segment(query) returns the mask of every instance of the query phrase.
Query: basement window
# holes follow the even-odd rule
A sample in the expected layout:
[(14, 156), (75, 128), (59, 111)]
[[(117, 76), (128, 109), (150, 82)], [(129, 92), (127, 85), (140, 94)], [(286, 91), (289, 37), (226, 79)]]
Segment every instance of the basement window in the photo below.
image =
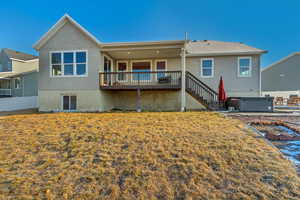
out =
[(77, 96), (71, 95), (73, 96), (65, 95), (62, 98), (63, 103), (62, 101), (63, 110), (67, 110), (71, 111), (72, 110), (76, 110), (77, 108)]

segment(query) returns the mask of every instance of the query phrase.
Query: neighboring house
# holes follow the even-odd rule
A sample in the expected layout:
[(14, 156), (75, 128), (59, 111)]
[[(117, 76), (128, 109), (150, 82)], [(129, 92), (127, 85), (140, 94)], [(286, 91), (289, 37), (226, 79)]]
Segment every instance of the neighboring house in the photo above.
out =
[(275, 97), (282, 97), (287, 98), (291, 95), (296, 95), (300, 96), (300, 53), (298, 52), (290, 55), (269, 66), (262, 70), (262, 91), (263, 95), (269, 95)]
[(136, 42), (104, 43), (98, 40), (68, 15), (64, 15), (33, 47), (39, 52), (39, 111), (64, 111), (68, 110), (89, 111), (105, 111), (113, 109), (132, 110), (178, 110), (212, 108), (217, 102), (217, 92), (220, 76), (223, 76), (225, 86), (228, 96), (260, 96), (260, 56), (267, 51), (251, 47), (241, 43), (213, 41), (187, 41), (183, 40), (171, 41)]
[(28, 54), (5, 48), (1, 50), (0, 55), (0, 97), (14, 97), (33, 96), (37, 96), (38, 89), (37, 88), (38, 80), (37, 82), (38, 76), (38, 57), (33, 55)]

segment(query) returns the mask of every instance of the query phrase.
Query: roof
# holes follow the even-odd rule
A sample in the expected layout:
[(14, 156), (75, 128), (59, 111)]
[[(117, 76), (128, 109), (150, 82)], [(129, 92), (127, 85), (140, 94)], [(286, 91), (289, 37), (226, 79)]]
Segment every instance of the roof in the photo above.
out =
[(196, 56), (215, 55), (230, 55), (245, 54), (262, 54), (267, 52), (267, 51), (252, 47), (239, 42), (228, 42), (209, 40), (204, 40), (200, 41), (192, 41), (188, 42), (186, 47), (187, 49), (188, 54), (192, 56)]
[(64, 26), (66, 22), (69, 22), (79, 29), (81, 32), (98, 45), (101, 45), (101, 42), (94, 36), (90, 33), (78, 23), (71, 17), (67, 14), (64, 15), (64, 16), (59, 19), (57, 23), (52, 26), (49, 31), (42, 36), (40, 40), (36, 42), (33, 46), (34, 49), (38, 50), (58, 31)]
[(286, 61), (287, 60), (294, 56), (299, 55), (300, 55), (300, 52), (297, 52), (293, 53), (287, 56), (272, 64), (268, 66), (261, 70), (264, 71), (265, 71), (273, 67), (273, 66), (277, 66), (276, 65)]
[(15, 77), (20, 75), (24, 75), (36, 72), (38, 72), (38, 70), (32, 70), (30, 71), (22, 72), (18, 73), (14, 72), (0, 72), (0, 79), (3, 78), (1, 79), (6, 79)]
[(37, 56), (21, 52), (6, 48), (5, 48), (3, 49), (2, 49), (10, 59), (15, 59), (23, 61), (27, 61), (39, 58)]
[(176, 48), (182, 48), (187, 41), (186, 50), (187, 48), (187, 56), (197, 56), (220, 55), (245, 55), (262, 54), (267, 52), (267, 51), (245, 45), (245, 44), (237, 42), (226, 42), (209, 40), (197, 41), (173, 40), (156, 41), (140, 42), (123, 42), (103, 43), (85, 29), (67, 14), (66, 14), (62, 17), (61, 17), (57, 23), (51, 27), (49, 31), (43, 35), (39, 41), (35, 43), (33, 47), (38, 50), (58, 31), (64, 26), (66, 22), (69, 22), (79, 29), (80, 31), (93, 41), (100, 47), (106, 50), (121, 50), (118, 48), (133, 48), (141, 46), (149, 46), (146, 48), (151, 48), (157, 46), (164, 47), (168, 45), (173, 48), (176, 46)]

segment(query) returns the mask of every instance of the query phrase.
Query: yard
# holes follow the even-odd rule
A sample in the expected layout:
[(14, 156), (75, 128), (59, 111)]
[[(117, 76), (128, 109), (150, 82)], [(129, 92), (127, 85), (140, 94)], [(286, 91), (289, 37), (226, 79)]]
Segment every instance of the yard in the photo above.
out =
[(211, 199), (300, 199), (300, 180), (291, 164), (278, 151), (248, 129), (238, 120), (227, 118), (215, 113), (207, 112), (195, 112), (179, 113), (172, 112), (168, 113), (75, 113), (35, 114), (0, 116), (0, 199)]

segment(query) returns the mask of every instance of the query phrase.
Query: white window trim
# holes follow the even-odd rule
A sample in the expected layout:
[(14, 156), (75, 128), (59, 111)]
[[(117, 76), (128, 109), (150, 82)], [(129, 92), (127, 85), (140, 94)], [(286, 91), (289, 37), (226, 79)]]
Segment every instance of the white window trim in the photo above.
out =
[[(77, 107), (78, 109), (78, 96), (74, 94), (62, 94), (61, 97), (61, 111), (66, 112), (74, 112), (78, 110)], [(65, 96), (69, 96), (69, 106), (71, 105), (71, 99), (70, 97), (72, 96), (76, 96), (76, 109), (74, 110), (67, 109), (66, 111), (64, 108), (64, 104), (63, 99), (64, 99), (63, 97)]]
[[(238, 57), (238, 65), (237, 63), (238, 67), (238, 77), (252, 77), (252, 57), (248, 56), (246, 57)], [(249, 59), (249, 75), (241, 75), (240, 72), (240, 60), (242, 59)]]
[[(129, 70), (128, 71), (129, 66), (129, 62), (126, 60), (118, 60), (116, 63), (116, 71), (119, 72), (128, 72)], [(124, 71), (119, 71), (118, 64), (120, 63), (126, 63), (126, 70)], [(117, 73), (117, 81), (120, 82), (127, 82), (128, 80), (128, 74), (125, 73), (125, 79), (123, 80), (119, 80), (119, 77)]]
[[(152, 64), (152, 60), (131, 60), (130, 64), (131, 68), (131, 72), (133, 72), (133, 63), (138, 62), (149, 62), (150, 64), (150, 72), (152, 71), (152, 66), (153, 68)], [(145, 82), (152, 81), (152, 73), (150, 73), (150, 79), (151, 80), (140, 80), (140, 82)], [(132, 73), (131, 80), (133, 82), (138, 82), (138, 81), (133, 79), (133, 75)]]
[[(167, 71), (167, 59), (158, 59), (156, 60), (155, 61), (155, 71)], [(158, 70), (157, 67), (157, 63), (160, 62), (165, 62), (165, 69), (163, 70)], [(156, 72), (155, 77), (156, 75), (156, 79), (158, 82), (158, 77)]]
[[(64, 50), (60, 51), (49, 51), (49, 66), (50, 78), (54, 78), (77, 77), (88, 77), (88, 50)], [(64, 75), (64, 68), (63, 53), (73, 52), (74, 54), (73, 59), (74, 75)], [(76, 75), (77, 71), (76, 62), (76, 52), (86, 52), (86, 74), (82, 75)], [(51, 58), (52, 53), (61, 53), (61, 71), (62, 75), (56, 75), (56, 76), (52, 74), (52, 56)], [(84, 64), (82, 63), (77, 63), (80, 64)]]
[[(17, 89), (21, 89), (21, 78), (19, 77), (17, 77), (13, 79), (14, 83), (14, 87), (12, 88)], [(16, 82), (14, 81), (18, 80), (18, 78), (20, 82), (19, 83), (19, 87), (16, 87)]]
[[(201, 68), (201, 72), (200, 73), (202, 78), (213, 78), (214, 76), (214, 58), (202, 58), (200, 62), (202, 62), (200, 64)], [(208, 60), (212, 61), (212, 74), (209, 76), (203, 75), (203, 61), (205, 61)]]

